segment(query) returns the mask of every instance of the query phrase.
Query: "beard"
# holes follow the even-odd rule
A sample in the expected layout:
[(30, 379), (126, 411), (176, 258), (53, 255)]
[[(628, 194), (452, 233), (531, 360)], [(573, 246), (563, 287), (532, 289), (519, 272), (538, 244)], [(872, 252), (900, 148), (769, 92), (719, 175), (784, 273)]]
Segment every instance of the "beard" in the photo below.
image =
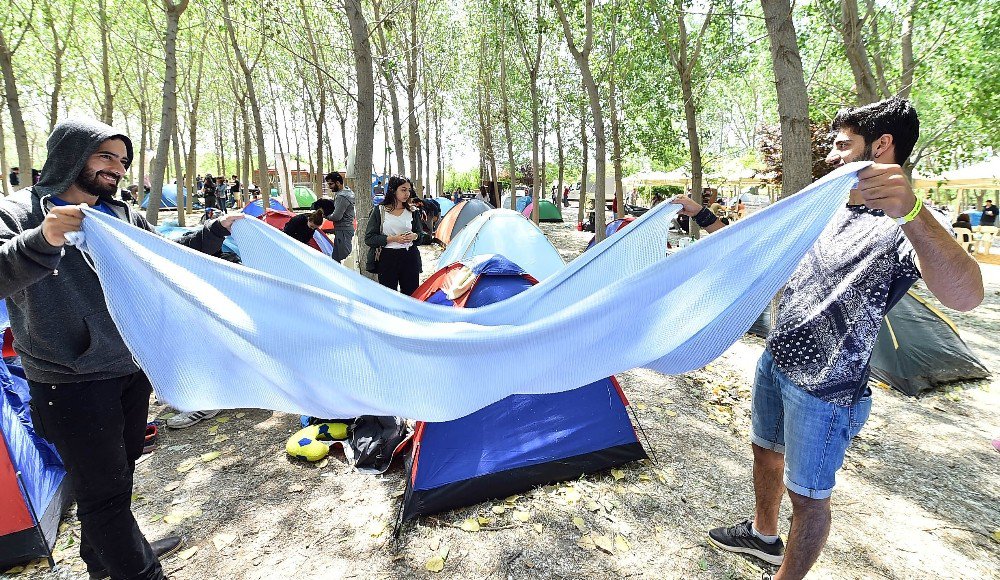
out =
[(113, 197), (118, 191), (118, 181), (120, 177), (116, 179), (114, 183), (110, 184), (103, 181), (100, 176), (105, 175), (110, 176), (114, 179), (114, 174), (102, 171), (95, 172), (85, 167), (75, 181), (76, 185), (89, 194), (99, 197), (109, 198)]

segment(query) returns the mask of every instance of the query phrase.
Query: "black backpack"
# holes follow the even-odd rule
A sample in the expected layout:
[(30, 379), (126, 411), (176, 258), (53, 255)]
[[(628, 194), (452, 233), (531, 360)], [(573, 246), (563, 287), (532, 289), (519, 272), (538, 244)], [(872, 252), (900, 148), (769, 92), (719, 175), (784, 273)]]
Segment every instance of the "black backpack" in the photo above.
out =
[(412, 432), (401, 417), (385, 416), (360, 416), (354, 420), (347, 443), (355, 468), (362, 472), (380, 474), (387, 471), (395, 455), (404, 447)]

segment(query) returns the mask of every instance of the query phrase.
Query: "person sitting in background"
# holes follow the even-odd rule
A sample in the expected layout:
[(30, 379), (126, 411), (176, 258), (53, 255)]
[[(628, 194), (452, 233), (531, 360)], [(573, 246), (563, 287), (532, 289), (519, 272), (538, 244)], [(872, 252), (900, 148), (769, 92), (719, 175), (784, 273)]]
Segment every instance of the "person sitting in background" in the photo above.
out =
[(316, 209), (310, 213), (297, 215), (289, 220), (283, 228), (283, 232), (295, 239), (307, 245), (313, 237), (315, 231), (321, 227), (324, 219), (324, 213), (322, 209)]
[(973, 226), (972, 225), (970, 217), (967, 213), (962, 213), (957, 217), (955, 222), (952, 224), (952, 228), (955, 229), (961, 228), (971, 230)]

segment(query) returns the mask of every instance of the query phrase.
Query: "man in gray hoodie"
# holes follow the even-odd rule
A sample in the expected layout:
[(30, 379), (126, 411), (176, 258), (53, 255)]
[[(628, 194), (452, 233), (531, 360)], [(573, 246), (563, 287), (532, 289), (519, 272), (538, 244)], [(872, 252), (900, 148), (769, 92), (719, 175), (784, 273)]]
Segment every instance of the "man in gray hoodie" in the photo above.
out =
[(355, 193), (350, 189), (345, 187), (343, 176), (337, 172), (330, 172), (325, 177), (326, 183), (334, 199), (323, 198), (314, 202), (311, 209), (323, 209), (326, 218), (334, 224), (334, 250), (333, 257), (339, 264), (351, 253), (353, 245), (355, 212)]
[[(133, 158), (131, 140), (106, 124), (88, 120), (68, 120), (57, 125), (47, 141), (48, 154), (39, 183), (0, 200), (0, 297), (6, 300), (14, 337), (13, 349), (20, 355), (30, 387), (32, 416), (36, 431), (55, 445), (64, 463), (76, 497), (81, 528), (80, 552), (92, 578), (163, 579), (159, 556), (178, 550), (181, 544), (180, 538), (167, 538), (150, 545), (143, 536), (130, 510), (135, 462), (142, 452), (151, 388), (149, 380), (135, 362), (111, 318), (98, 277), (78, 248), (66, 246), (66, 234), (82, 229), (81, 203), (152, 232), (150, 225), (128, 205), (116, 199), (118, 184)], [(208, 254), (218, 252), (233, 222), (243, 215), (213, 220), (180, 242)]]

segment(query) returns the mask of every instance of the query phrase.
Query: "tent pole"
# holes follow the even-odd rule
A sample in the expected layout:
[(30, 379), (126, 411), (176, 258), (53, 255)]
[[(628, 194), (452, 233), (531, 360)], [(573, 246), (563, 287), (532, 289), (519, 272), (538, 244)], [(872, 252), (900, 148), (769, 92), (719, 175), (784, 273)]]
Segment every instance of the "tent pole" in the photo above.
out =
[(647, 447), (648, 447), (652, 457), (653, 462), (658, 465), (659, 464), (658, 459), (656, 456), (655, 449), (652, 445), (647, 434), (640, 421), (638, 417), (634, 408), (630, 405), (628, 405), (629, 410), (630, 410), (635, 421), (646, 442)]

